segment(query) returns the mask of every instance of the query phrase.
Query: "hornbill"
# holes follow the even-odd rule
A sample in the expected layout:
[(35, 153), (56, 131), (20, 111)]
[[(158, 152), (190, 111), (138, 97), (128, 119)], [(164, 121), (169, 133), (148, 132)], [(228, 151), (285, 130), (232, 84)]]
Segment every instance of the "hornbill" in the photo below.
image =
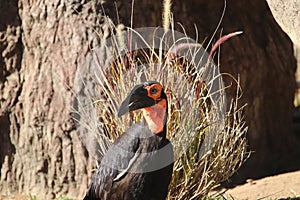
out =
[(139, 123), (134, 124), (114, 142), (102, 159), (98, 169), (93, 175), (92, 179), (84, 200), (92, 199), (111, 200), (162, 200), (166, 198), (168, 192), (168, 188), (172, 175), (174, 157), (172, 145), (166, 137), (167, 108), (168, 106), (167, 97), (160, 83), (153, 81), (148, 81), (141, 84), (137, 85), (132, 89), (130, 93), (122, 103), (118, 111), (118, 118), (128, 112), (140, 109), (143, 111), (143, 121)]

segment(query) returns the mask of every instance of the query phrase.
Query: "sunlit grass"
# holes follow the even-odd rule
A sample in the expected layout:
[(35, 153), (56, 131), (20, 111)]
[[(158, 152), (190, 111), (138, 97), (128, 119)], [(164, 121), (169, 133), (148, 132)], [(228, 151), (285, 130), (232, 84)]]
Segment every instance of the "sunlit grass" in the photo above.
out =
[[(211, 60), (207, 60), (206, 66), (197, 67), (185, 57), (194, 58), (198, 52), (194, 47), (200, 46), (181, 43), (184, 48), (188, 48), (187, 55), (174, 56), (174, 50), (179, 40), (188, 41), (184, 38), (180, 38), (173, 41), (174, 45), (167, 49), (151, 49), (150, 43), (148, 48), (133, 51), (121, 52), (117, 50), (120, 41), (127, 40), (117, 33), (118, 38), (109, 38), (117, 42), (112, 48), (112, 58), (108, 67), (104, 65), (105, 61), (95, 50), (94, 55), (94, 61), (97, 69), (94, 73), (95, 90), (97, 95), (93, 96), (93, 105), (97, 111), (97, 128), (92, 126), (91, 130), (98, 130), (93, 132), (98, 141), (100, 147), (99, 151), (103, 156), (113, 141), (118, 137), (133, 123), (141, 121), (142, 116), (140, 111), (136, 111), (121, 118), (116, 117), (118, 107), (125, 98), (130, 90), (136, 85), (147, 80), (154, 80), (163, 84), (168, 98), (168, 120), (167, 124), (168, 130), (167, 136), (171, 141), (174, 147), (175, 159), (172, 181), (170, 185), (168, 199), (197, 199), (207, 196), (210, 191), (218, 186), (223, 181), (227, 180), (242, 164), (248, 157), (247, 147), (245, 137), (247, 130), (243, 116), (243, 107), (239, 107), (240, 87), (237, 87), (236, 98), (231, 100), (230, 107), (222, 114), (226, 107), (225, 94), (226, 87), (221, 84), (219, 90), (213, 92), (221, 95), (216, 99), (210, 91), (210, 85), (221, 76), (212, 76), (207, 80), (202, 79), (205, 71), (211, 71), (210, 67), (214, 66)], [(88, 118), (89, 113), (83, 113)], [(238, 85), (239, 81), (233, 79)]]
[[(205, 61), (205, 52), (201, 53), (201, 43), (193, 42), (184, 34), (179, 38), (173, 37), (175, 33), (170, 10), (164, 10), (164, 34), (156, 37), (156, 31), (146, 36), (152, 36), (154, 40), (144, 44), (144, 47), (137, 50), (133, 50), (135, 42), (132, 36), (139, 33), (132, 29), (127, 29), (124, 34), (123, 29), (111, 24), (111, 32), (116, 34), (102, 41), (105, 45), (94, 51), (93, 56), (94, 71), (89, 71), (94, 78), (93, 82), (96, 86), (91, 97), (93, 105), (97, 112), (97, 124), (89, 123), (88, 129), (93, 133), (99, 144), (97, 151), (103, 156), (106, 152), (108, 147), (133, 123), (141, 121), (142, 117), (140, 110), (133, 112), (121, 118), (116, 117), (118, 107), (125, 98), (130, 90), (136, 85), (148, 80), (160, 81), (165, 88), (168, 100), (168, 107), (167, 136), (171, 141), (174, 147), (175, 159), (173, 174), (169, 190), (168, 199), (198, 199), (203, 198), (207, 199), (209, 192), (219, 186), (221, 182), (226, 180), (233, 175), (249, 156), (245, 137), (247, 129), (243, 115), (243, 107), (238, 106), (241, 92), (238, 80), (232, 79), (237, 86), (235, 99), (225, 99), (226, 88), (221, 82), (217, 91), (212, 91), (211, 87), (215, 81), (221, 81), (222, 75), (216, 75), (211, 67), (216, 67), (210, 58)], [(91, 113), (89, 111), (81, 113), (83, 119), (91, 119)], [(170, 1), (165, 1), (165, 9), (171, 9)], [(216, 194), (208, 198), (222, 199), (225, 198)], [(143, 35), (136, 39), (142, 42), (147, 40)], [(186, 50), (184, 54), (175, 54), (182, 49)], [(205, 62), (196, 61), (200, 53), (201, 60)], [(221, 43), (232, 36), (227, 35)], [(239, 31), (231, 35), (241, 34)], [(92, 148), (87, 143), (87, 148)], [(214, 49), (219, 46), (215, 44)]]

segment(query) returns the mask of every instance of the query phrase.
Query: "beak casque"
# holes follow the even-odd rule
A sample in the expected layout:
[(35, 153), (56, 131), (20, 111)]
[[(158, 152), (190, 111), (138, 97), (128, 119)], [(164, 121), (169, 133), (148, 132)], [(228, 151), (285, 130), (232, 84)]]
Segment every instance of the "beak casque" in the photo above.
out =
[(117, 114), (118, 116), (119, 117), (131, 111), (137, 110), (142, 108), (149, 107), (155, 105), (155, 101), (152, 98), (148, 97), (147, 91), (144, 87), (144, 84), (140, 84), (140, 85), (135, 86), (131, 91), (130, 93), (123, 102), (122, 102)]

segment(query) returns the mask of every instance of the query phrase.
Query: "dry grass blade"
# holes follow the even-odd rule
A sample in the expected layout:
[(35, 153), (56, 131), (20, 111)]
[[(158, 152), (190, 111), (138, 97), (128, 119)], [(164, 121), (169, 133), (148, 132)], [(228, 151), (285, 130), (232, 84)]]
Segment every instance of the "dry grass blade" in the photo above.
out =
[[(218, 187), (220, 183), (229, 179), (240, 167), (249, 156), (250, 155), (247, 149), (247, 145), (245, 137), (247, 130), (243, 115), (243, 107), (238, 108), (238, 92), (236, 98), (231, 101), (231, 105), (229, 110), (226, 114), (226, 122), (224, 128), (217, 134), (218, 136), (215, 145), (209, 154), (199, 159), (189, 159), (189, 156), (185, 156), (180, 160), (177, 161), (176, 166), (177, 170), (174, 170), (173, 181), (169, 195), (169, 199), (197, 199), (207, 197), (210, 191)], [(197, 152), (194, 152), (193, 157), (198, 158)], [(188, 161), (189, 163), (189, 167), (185, 166)]]

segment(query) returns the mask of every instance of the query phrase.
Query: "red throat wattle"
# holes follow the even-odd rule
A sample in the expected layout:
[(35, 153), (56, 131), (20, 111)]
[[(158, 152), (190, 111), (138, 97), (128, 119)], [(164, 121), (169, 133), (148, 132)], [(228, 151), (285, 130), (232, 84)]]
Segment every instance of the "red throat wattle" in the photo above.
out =
[(164, 126), (165, 120), (164, 122), (166, 111), (166, 101), (167, 100), (163, 99), (156, 104), (150, 107), (144, 108), (143, 109), (143, 115), (152, 133), (157, 134), (162, 132), (164, 128)]

